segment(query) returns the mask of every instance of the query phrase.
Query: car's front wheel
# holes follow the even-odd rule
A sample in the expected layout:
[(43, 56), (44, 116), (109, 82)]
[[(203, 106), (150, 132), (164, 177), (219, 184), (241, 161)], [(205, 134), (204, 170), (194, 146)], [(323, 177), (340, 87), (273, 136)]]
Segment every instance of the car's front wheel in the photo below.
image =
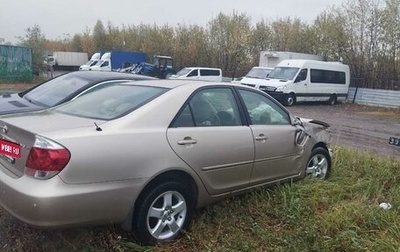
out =
[(306, 170), (306, 175), (315, 178), (323, 179), (327, 178), (330, 174), (331, 168), (331, 158), (329, 152), (325, 149), (321, 147), (318, 147), (313, 150), (311, 155), (307, 163)]
[(289, 94), (285, 97), (284, 104), (287, 106), (293, 106), (296, 102), (296, 98), (295, 94), (291, 93)]
[(157, 185), (155, 187), (148, 190), (137, 204), (135, 209), (134, 218), (134, 227), (141, 243), (147, 245), (152, 245), (160, 241), (169, 241), (175, 238), (189, 225), (193, 209), (193, 201), (187, 187), (182, 183), (175, 181), (168, 181)]

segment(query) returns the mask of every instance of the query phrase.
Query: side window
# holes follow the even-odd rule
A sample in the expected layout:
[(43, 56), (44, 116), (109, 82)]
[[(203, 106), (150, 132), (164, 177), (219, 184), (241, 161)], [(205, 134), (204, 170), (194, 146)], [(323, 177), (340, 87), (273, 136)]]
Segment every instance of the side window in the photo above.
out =
[(193, 77), (198, 76), (198, 70), (196, 69), (194, 70), (193, 70), (186, 76), (189, 77)]
[(194, 123), (190, 109), (188, 104), (187, 106), (186, 104), (185, 108), (184, 108), (176, 119), (173, 125), (173, 127), (194, 127)]
[(237, 126), (242, 125), (239, 112), (235, 98), (231, 89), (229, 88), (210, 88), (208, 89), (201, 90), (195, 94), (177, 117), (172, 127), (190, 127), (197, 126), (195, 127), (216, 126)]
[(246, 90), (239, 90), (239, 92), (244, 101), (246, 108), (251, 120), (251, 125), (281, 125), (290, 124), (290, 119), (288, 113), (285, 111), (270, 99), (269, 98), (258, 93)]
[(298, 82), (303, 81), (307, 79), (307, 69), (302, 69), (299, 73), (295, 81), (296, 82)]
[(200, 69), (200, 76), (219, 76), (220, 74), (219, 70), (207, 69)]

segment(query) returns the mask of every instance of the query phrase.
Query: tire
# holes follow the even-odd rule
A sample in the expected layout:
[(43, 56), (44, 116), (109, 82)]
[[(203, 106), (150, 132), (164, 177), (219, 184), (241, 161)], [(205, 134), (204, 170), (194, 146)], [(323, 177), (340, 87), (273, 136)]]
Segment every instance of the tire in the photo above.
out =
[(285, 98), (285, 102), (284, 102), (286, 106), (290, 106), (289, 107), (294, 105), (296, 102), (296, 98), (294, 94), (292, 93), (288, 94)]
[(164, 79), (170, 79), (170, 78), (172, 75), (172, 73), (167, 73), (164, 75)]
[(144, 245), (153, 245), (160, 242), (170, 241), (179, 236), (184, 229), (189, 225), (193, 211), (194, 199), (192, 199), (190, 191), (183, 183), (175, 181), (165, 181), (146, 191), (143, 197), (136, 203), (133, 226), (137, 234), (139, 241)]
[(305, 175), (313, 178), (324, 179), (328, 178), (330, 174), (331, 170), (331, 158), (329, 152), (325, 149), (321, 147), (318, 147), (313, 150), (307, 163), (307, 165), (305, 171)]
[(328, 102), (328, 104), (333, 106), (334, 105), (337, 103), (337, 99), (336, 95), (332, 94), (329, 99)]

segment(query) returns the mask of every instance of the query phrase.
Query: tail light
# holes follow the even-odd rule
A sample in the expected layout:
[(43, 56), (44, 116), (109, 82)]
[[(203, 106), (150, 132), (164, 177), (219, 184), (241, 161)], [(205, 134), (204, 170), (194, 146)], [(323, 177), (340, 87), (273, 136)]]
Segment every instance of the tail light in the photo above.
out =
[(31, 149), (26, 162), (25, 169), (25, 174), (32, 177), (39, 179), (48, 179), (54, 176), (60, 172), (66, 166), (70, 159), (70, 152), (66, 148), (55, 142), (46, 138), (40, 136), (36, 136), (35, 142)]

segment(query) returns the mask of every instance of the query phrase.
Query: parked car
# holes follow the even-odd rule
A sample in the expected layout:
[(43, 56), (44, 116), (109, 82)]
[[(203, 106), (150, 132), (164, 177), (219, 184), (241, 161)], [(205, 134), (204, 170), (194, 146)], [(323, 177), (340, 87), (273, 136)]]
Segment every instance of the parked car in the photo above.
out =
[(181, 69), (176, 75), (172, 75), (169, 79), (180, 79), (193, 80), (214, 81), (219, 82), (223, 81), (222, 70), (219, 68), (196, 67), (195, 67), (188, 67)]
[(266, 93), (246, 86), (228, 83), (170, 80), (158, 80), (118, 83), (98, 86), (86, 94), (55, 108), (39, 112), (4, 116), (0, 117), (0, 205), (17, 218), (31, 225), (43, 227), (58, 227), (97, 224), (121, 223), (125, 229), (135, 230), (141, 243), (148, 244), (174, 239), (188, 226), (194, 209), (255, 187), (308, 176), (323, 179), (329, 175), (331, 168), (331, 157), (329, 149), (330, 136), (326, 129), (330, 126), (320, 121), (297, 118)]
[(41, 110), (59, 105), (74, 98), (86, 90), (92, 88), (93, 86), (103, 84), (112, 81), (141, 80), (147, 80), (155, 78), (138, 75), (118, 73), (104, 72), (77, 71), (62, 75), (47, 81), (32, 88), (19, 93), (11, 94), (4, 94), (0, 96), (0, 115)]

